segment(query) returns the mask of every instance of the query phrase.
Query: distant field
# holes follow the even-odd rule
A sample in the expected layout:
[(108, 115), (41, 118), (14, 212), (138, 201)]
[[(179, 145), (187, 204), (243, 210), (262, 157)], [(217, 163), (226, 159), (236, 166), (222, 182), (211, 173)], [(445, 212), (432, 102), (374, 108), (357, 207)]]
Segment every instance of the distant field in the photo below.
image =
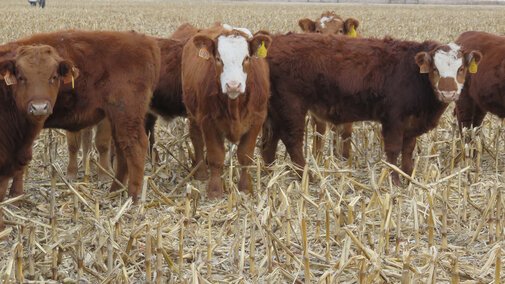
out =
[[(156, 148), (161, 161), (146, 161), (145, 200), (132, 207), (122, 196), (109, 196), (109, 184), (96, 181), (96, 167), (91, 162), (89, 182), (84, 181), (85, 172), (81, 169), (79, 182), (73, 184), (74, 191), (65, 185), (57, 172), (51, 186), (52, 165), (65, 171), (67, 159), (65, 136), (61, 130), (44, 130), (34, 146), (34, 158), (26, 175), (25, 188), (27, 195), (20, 207), (3, 206), (9, 241), (0, 241), (0, 278), (12, 282), (22, 278), (50, 282), (55, 278), (66, 283), (135, 283), (153, 281), (160, 283), (308, 283), (307, 272), (312, 283), (451, 283), (488, 283), (505, 278), (500, 262), (505, 254), (503, 233), (505, 205), (505, 127), (501, 120), (488, 114), (481, 130), (473, 135), (473, 142), (465, 144), (458, 133), (452, 105), (443, 116), (437, 129), (419, 138), (415, 152), (416, 167), (415, 184), (404, 179), (404, 187), (392, 187), (386, 166), (381, 161), (386, 157), (381, 146), (380, 125), (369, 122), (354, 123), (352, 158), (348, 160), (333, 156), (332, 133), (326, 136), (325, 154), (319, 162), (311, 155), (313, 132), (308, 126), (306, 151), (310, 169), (315, 177), (313, 182), (304, 185), (288, 168), (292, 166), (283, 146), (279, 148), (277, 164), (267, 173), (257, 150), (257, 165), (251, 169), (254, 196), (241, 196), (236, 189), (238, 172), (235, 147), (229, 147), (223, 176), (227, 192), (223, 201), (208, 201), (205, 197), (206, 182), (186, 180), (191, 156), (185, 120), (181, 118), (158, 124)], [(315, 18), (327, 10), (334, 10), (344, 18), (353, 17), (360, 21), (359, 32), (366, 37), (382, 37), (389, 35), (400, 39), (451, 41), (466, 30), (480, 30), (505, 35), (505, 7), (329, 4), (280, 4), (241, 2), (226, 3), (212, 2), (47, 0), (46, 9), (33, 8), (24, 0), (1, 0), (0, 5), (0, 44), (38, 33), (65, 29), (132, 30), (160, 37), (168, 37), (180, 24), (188, 22), (200, 27), (207, 27), (217, 21), (248, 28), (253, 32), (261, 29), (276, 32), (299, 31), (297, 20), (303, 17)], [(55, 199), (54, 207), (49, 204), (53, 195)], [(77, 198), (76, 191), (86, 202)]]

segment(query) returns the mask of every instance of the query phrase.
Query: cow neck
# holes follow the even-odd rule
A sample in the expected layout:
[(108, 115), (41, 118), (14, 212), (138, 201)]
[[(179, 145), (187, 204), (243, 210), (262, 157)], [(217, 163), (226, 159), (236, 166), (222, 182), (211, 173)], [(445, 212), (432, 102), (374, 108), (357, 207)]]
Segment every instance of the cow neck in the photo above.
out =
[[(43, 123), (37, 124), (32, 122), (20, 112), (13, 98), (12, 90), (4, 85), (0, 87), (0, 112), (2, 115), (3, 121), (0, 125), (0, 175), (3, 175), (7, 168), (18, 170), (23, 166), (25, 166), (31, 159), (31, 148), (34, 140), (42, 128)], [(13, 157), (11, 161), (8, 157)]]

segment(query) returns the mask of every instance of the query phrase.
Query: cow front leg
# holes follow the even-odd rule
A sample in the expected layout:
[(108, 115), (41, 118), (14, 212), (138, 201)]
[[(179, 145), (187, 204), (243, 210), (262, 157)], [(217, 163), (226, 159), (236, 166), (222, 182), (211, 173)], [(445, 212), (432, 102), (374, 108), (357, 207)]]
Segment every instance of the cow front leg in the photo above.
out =
[(261, 146), (262, 157), (264, 162), (267, 166), (271, 166), (274, 162), (277, 148), (279, 140), (279, 134), (277, 128), (276, 130), (271, 121), (267, 118), (263, 125), (262, 131)]
[(326, 133), (327, 125), (325, 121), (321, 120), (320, 120), (313, 115), (311, 115), (313, 128), (315, 131), (315, 142), (313, 148), (313, 155), (316, 157), (322, 155), (323, 139), (324, 134)]
[[(126, 186), (127, 179), (128, 169), (127, 161), (122, 148), (115, 138), (114, 141), (115, 141), (115, 145), (116, 161), (117, 161), (116, 168), (115, 179), (122, 183), (122, 184)], [(117, 182), (113, 181), (110, 191), (116, 191), (120, 189), (120, 185)]]
[(68, 159), (67, 172), (67, 178), (70, 180), (75, 180), (77, 176), (78, 168), (77, 158), (78, 152), (80, 148), (81, 142), (81, 133), (80, 131), (76, 132), (66, 131), (67, 144), (69, 160)]
[(202, 125), (204, 130), (202, 133), (204, 138), (205, 144), (207, 151), (207, 160), (209, 165), (210, 171), (210, 177), (207, 188), (207, 195), (209, 199), (222, 198), (223, 191), (221, 178), (222, 170), (224, 162), (225, 155), (224, 142), (223, 138), (214, 127), (209, 123)]
[(190, 119), (189, 132), (190, 130), (190, 138), (193, 145), (195, 155), (195, 159), (193, 162), (193, 168), (200, 164), (194, 175), (195, 179), (200, 180), (206, 180), (208, 177), (208, 169), (204, 159), (204, 142), (201, 130), (195, 120)]
[(238, 146), (237, 152), (238, 160), (241, 166), (243, 166), (241, 173), (238, 189), (241, 191), (248, 193), (250, 192), (249, 187), (249, 175), (247, 167), (251, 164), (254, 157), (254, 152), (256, 141), (258, 135), (261, 130), (262, 124), (253, 125), (253, 127), (242, 137)]
[(303, 152), (303, 141), (305, 125), (305, 121), (303, 116), (301, 116), (296, 119), (296, 118), (290, 122), (293, 127), (289, 129), (282, 130), (280, 136), (293, 163), (295, 165), (297, 174), (301, 177), (303, 176), (303, 170), (305, 166), (305, 160)]
[[(24, 190), (23, 189), (23, 176), (25, 168), (23, 168), (23, 169), (16, 172), (13, 178), (13, 179), (9, 192), (9, 197), (12, 198), (22, 195)], [(11, 204), (15, 205), (13, 206), (18, 206), (19, 208), (20, 204), (19, 201), (17, 201)]]
[[(111, 144), (112, 136), (110, 122), (105, 118), (96, 126), (95, 143), (97, 150), (99, 154), (99, 162), (100, 166), (109, 172), (112, 172), (111, 159)], [(109, 177), (105, 172), (100, 169), (98, 172), (98, 177), (101, 181), (105, 180)]]
[[(400, 152), (403, 148), (403, 128), (398, 126), (393, 126), (393, 127), (383, 124), (383, 135), (386, 155), (388, 164), (389, 163), (397, 166), (398, 157)], [(394, 170), (391, 175), (392, 177), (393, 184), (397, 185), (397, 186), (401, 185), (398, 173)]]
[(413, 169), (413, 153), (416, 143), (416, 137), (404, 137), (403, 141), (402, 156), (402, 169), (406, 174), (411, 175), (412, 175)]
[[(1, 203), (4, 199), (5, 198), (9, 180), (9, 177), (2, 176), (1, 178), (0, 176), (0, 201)], [(3, 219), (3, 210), (1, 206), (0, 209), (0, 232), (4, 230), (5, 229)]]
[(148, 135), (149, 141), (149, 154), (152, 158), (153, 151), (153, 148), (156, 141), (155, 138), (155, 131), (154, 133), (155, 125), (158, 117), (152, 114), (148, 113), (147, 115), (146, 113), (145, 124), (145, 128), (147, 137)]

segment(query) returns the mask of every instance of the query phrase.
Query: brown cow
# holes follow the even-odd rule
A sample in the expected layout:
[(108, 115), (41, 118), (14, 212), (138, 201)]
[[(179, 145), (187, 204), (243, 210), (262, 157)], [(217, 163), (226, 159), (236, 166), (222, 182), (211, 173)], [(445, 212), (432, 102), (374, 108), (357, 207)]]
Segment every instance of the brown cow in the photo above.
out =
[(501, 118), (505, 118), (505, 37), (491, 34), (484, 32), (470, 31), (460, 35), (456, 42), (467, 49), (477, 49), (482, 52), (483, 58), (479, 67), (479, 71), (471, 76), (467, 76), (465, 84), (460, 98), (457, 102), (455, 111), (457, 115), (460, 127), (472, 127), (480, 126), (487, 112), (497, 115)]
[[(457, 100), (464, 82), (468, 65), (474, 59), (477, 64), (482, 56), (478, 51), (464, 51), (456, 44), (443, 45), (432, 41), (427, 41), (422, 43), (387, 39), (357, 39), (315, 34), (289, 34), (272, 36), (272, 44), (267, 59), (269, 63), (272, 95), (270, 102), (269, 117), (266, 126), (272, 127), (270, 138), (263, 146), (263, 154), (266, 164), (274, 161), (277, 144), (279, 139), (283, 141), (294, 163), (302, 167), (306, 164), (302, 152), (305, 116), (308, 110), (318, 113), (320, 117), (335, 124), (366, 120), (379, 121), (382, 125), (382, 132), (388, 162), (396, 164), (398, 156), (402, 153), (402, 170), (409, 174), (412, 172), (412, 154), (417, 137), (436, 126), (440, 117), (450, 102)], [(398, 175), (393, 175), (395, 183), (399, 183)]]
[[(63, 59), (54, 48), (46, 45), (34, 45), (32, 46), (23, 46), (8, 51), (14, 57), (0, 59), (0, 74), (2, 79), (0, 83), (0, 115), (2, 122), (0, 126), (0, 203), (4, 198), (6, 194), (9, 180), (16, 175), (22, 174), (24, 169), (32, 158), (32, 145), (42, 128), (45, 121), (53, 111), (54, 105), (57, 99), (61, 81), (69, 82), (78, 77), (78, 72), (72, 62)], [(0, 209), (0, 232), (4, 227), (1, 207)], [(22, 182), (16, 181), (13, 185), (16, 189), (22, 188)]]
[[(210, 169), (210, 178), (207, 191), (208, 198), (220, 198), (222, 194), (221, 174), (225, 156), (224, 137), (234, 143), (239, 143), (237, 152), (239, 163), (244, 166), (249, 165), (253, 156), (256, 139), (261, 129), (267, 113), (267, 103), (270, 95), (267, 62), (262, 58), (270, 44), (270, 37), (265, 35), (258, 35), (254, 37), (248, 30), (244, 29), (233, 28), (227, 25), (218, 25), (213, 28), (199, 32), (184, 47), (182, 63), (182, 75), (183, 97), (190, 119), (190, 133), (195, 150), (196, 162), (203, 161), (203, 150), (204, 142), (207, 149), (207, 159)], [(238, 187), (242, 191), (248, 191), (249, 187), (247, 167), (243, 167)], [(199, 167), (200, 175), (206, 175), (206, 167)]]
[[(118, 159), (116, 177), (124, 185), (128, 180), (128, 194), (135, 203), (142, 187), (147, 141), (143, 123), (151, 97), (159, 78), (160, 52), (156, 42), (144, 35), (133, 32), (77, 31), (64, 31), (48, 34), (38, 34), (0, 47), (0, 58), (7, 56), (20, 46), (36, 44), (46, 44), (55, 48), (62, 58), (70, 60), (82, 71), (79, 80), (75, 80), (75, 89), (68, 85), (60, 89), (59, 98), (54, 107), (53, 113), (44, 124), (44, 128), (60, 128), (72, 131), (80, 130), (96, 124), (105, 118), (109, 120), (115, 144), (116, 155)], [(21, 194), (19, 190), (11, 189), (11, 196)], [(116, 190), (120, 186), (114, 182), (110, 190)]]
[[(349, 18), (344, 21), (339, 15), (332, 11), (325, 11), (315, 22), (307, 18), (300, 19), (298, 23), (303, 32), (341, 35), (345, 35), (351, 37), (360, 37), (356, 30), (359, 25), (359, 21), (353, 18)], [(316, 137), (313, 152), (316, 155), (320, 155), (322, 144), (322, 136), (325, 134), (327, 126), (324, 120), (317, 118), (317, 114), (311, 114), (313, 125), (316, 131)], [(343, 126), (343, 130), (341, 133), (341, 140), (343, 144), (341, 155), (345, 158), (349, 158), (351, 146), (352, 128), (352, 123), (345, 123)]]

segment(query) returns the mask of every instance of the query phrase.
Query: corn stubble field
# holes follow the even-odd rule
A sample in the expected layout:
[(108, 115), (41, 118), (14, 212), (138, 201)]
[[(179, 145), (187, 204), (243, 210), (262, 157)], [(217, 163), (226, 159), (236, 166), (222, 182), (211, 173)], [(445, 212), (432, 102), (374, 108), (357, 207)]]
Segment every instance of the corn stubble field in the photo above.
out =
[[(160, 159), (147, 160), (142, 201), (134, 206), (122, 195), (108, 193), (110, 182), (97, 181), (94, 153), (87, 170), (81, 170), (78, 181), (68, 184), (63, 180), (67, 159), (65, 135), (61, 130), (44, 130), (34, 145), (34, 158), (26, 175), (24, 196), (20, 207), (13, 207), (8, 200), (2, 204), (7, 227), (0, 237), (8, 236), (8, 241), (0, 241), (0, 278), (6, 283), (17, 281), (33, 282), (96, 283), (182, 282), (189, 283), (316, 283), (444, 283), (497, 283), (505, 278), (501, 262), (504, 252), (504, 123), (489, 114), (480, 130), (466, 132), (473, 142), (465, 143), (458, 133), (452, 105), (443, 116), (437, 129), (419, 137), (415, 153), (415, 172), (413, 178), (403, 179), (404, 187), (391, 186), (388, 166), (383, 163), (385, 156), (381, 146), (380, 125), (369, 122), (354, 123), (352, 159), (341, 159), (330, 142), (334, 134), (326, 134), (324, 154), (320, 159), (311, 155), (313, 131), (307, 126), (306, 150), (309, 167), (314, 177), (314, 182), (299, 181), (291, 169), (292, 165), (282, 145), (279, 149), (277, 163), (267, 173), (257, 149), (255, 162), (250, 171), (254, 193), (250, 196), (240, 195), (236, 188), (238, 169), (235, 155), (236, 147), (229, 144), (223, 177), (226, 192), (224, 200), (210, 201), (206, 199), (205, 182), (194, 181), (190, 176), (191, 154), (186, 122), (182, 118), (158, 124), (156, 149)], [(390, 35), (397, 38), (416, 40), (433, 39), (448, 43), (466, 30), (483, 30), (499, 34), (505, 34), (505, 9), (501, 7), (451, 6), (402, 6), (236, 3), (146, 1), (48, 0), (46, 9), (32, 8), (23, 0), (3, 0), (0, 4), (0, 39), (3, 44), (35, 33), (69, 29), (133, 30), (166, 38), (182, 23), (189, 22), (199, 27), (206, 27), (219, 20), (232, 25), (275, 32), (299, 31), (297, 20), (303, 17), (317, 18), (325, 10), (334, 10), (345, 18), (354, 17), (361, 21), (359, 30), (364, 37)]]

